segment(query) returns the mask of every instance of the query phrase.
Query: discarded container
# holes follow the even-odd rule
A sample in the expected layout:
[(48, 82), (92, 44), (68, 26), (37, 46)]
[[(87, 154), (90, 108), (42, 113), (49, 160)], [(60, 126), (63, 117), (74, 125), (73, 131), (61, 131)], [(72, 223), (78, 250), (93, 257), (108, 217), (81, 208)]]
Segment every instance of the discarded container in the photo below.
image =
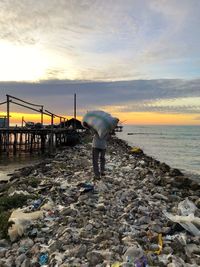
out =
[(162, 234), (158, 234), (158, 243), (156, 247), (154, 248), (158, 248), (158, 249), (146, 251), (146, 253), (151, 253), (159, 255), (161, 252), (163, 248), (163, 245)]
[(39, 264), (42, 266), (48, 263), (48, 258), (49, 260), (48, 253), (42, 253), (39, 257)]
[(133, 147), (133, 149), (132, 147), (130, 152), (136, 154), (143, 154), (143, 150), (141, 148), (137, 147)]
[(33, 202), (33, 209), (37, 209), (41, 206), (42, 202), (42, 200), (40, 199), (36, 200)]
[[(138, 245), (134, 245), (131, 247), (129, 247), (125, 253), (123, 258), (125, 263), (132, 264), (133, 266), (137, 266), (135, 265), (134, 265), (137, 260), (139, 263), (139, 261), (144, 255), (144, 253), (142, 249), (139, 245), (138, 243)], [(138, 267), (140, 266), (139, 264)]]
[(116, 262), (112, 264), (111, 267), (120, 267), (124, 264), (120, 262)]
[(94, 185), (91, 184), (87, 182), (83, 183), (81, 183), (77, 186), (81, 187), (79, 191), (82, 193), (85, 193), (90, 191), (94, 191)]
[(147, 258), (144, 256), (139, 259), (136, 259), (134, 263), (135, 265), (133, 266), (138, 267), (148, 267)]

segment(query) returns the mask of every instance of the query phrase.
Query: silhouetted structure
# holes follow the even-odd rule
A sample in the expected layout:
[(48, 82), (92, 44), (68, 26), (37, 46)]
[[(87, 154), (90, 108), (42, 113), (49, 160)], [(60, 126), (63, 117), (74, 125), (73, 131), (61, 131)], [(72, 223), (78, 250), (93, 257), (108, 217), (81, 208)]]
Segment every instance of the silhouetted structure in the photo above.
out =
[(60, 124), (62, 128), (63, 128), (63, 127), (76, 129), (83, 130), (85, 129), (82, 125), (80, 121), (74, 118), (71, 119), (64, 122), (60, 122), (62, 123)]
[(0, 128), (5, 128), (7, 125), (7, 120), (6, 116), (0, 116)]

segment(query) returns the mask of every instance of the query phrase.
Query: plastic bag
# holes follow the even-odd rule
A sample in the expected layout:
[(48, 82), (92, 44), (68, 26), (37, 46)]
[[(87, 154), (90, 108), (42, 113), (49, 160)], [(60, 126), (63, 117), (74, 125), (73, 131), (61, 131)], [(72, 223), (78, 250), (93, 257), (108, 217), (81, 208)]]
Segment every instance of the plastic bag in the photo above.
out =
[(48, 263), (49, 258), (48, 253), (42, 253), (39, 257), (39, 263), (42, 267), (43, 266)]
[(143, 152), (141, 148), (137, 147), (132, 147), (131, 149), (131, 153), (138, 154), (142, 154)]
[(82, 124), (84, 127), (84, 122), (85, 122), (97, 132), (100, 138), (102, 138), (105, 136), (114, 129), (119, 121), (119, 119), (111, 116), (110, 114), (103, 111), (89, 111), (91, 112), (87, 112), (87, 114), (83, 117)]
[(178, 205), (178, 210), (180, 213), (180, 215), (187, 216), (191, 214), (194, 214), (197, 208), (194, 203), (187, 198), (185, 200), (180, 202)]
[(163, 212), (166, 217), (172, 221), (180, 224), (182, 227), (195, 236), (200, 236), (200, 230), (195, 226), (198, 225), (200, 226), (200, 218), (194, 216), (194, 213), (197, 208), (194, 203), (188, 200), (188, 198), (187, 197), (184, 201), (180, 202), (178, 206), (178, 210), (181, 214), (180, 216), (171, 214), (165, 211)]
[(23, 210), (19, 209), (13, 211), (9, 219), (9, 222), (13, 222), (12, 226), (8, 228), (8, 234), (10, 238), (11, 241), (15, 241), (18, 237), (18, 236), (22, 236), (24, 233), (29, 224), (34, 220), (35, 220), (39, 219), (43, 217), (43, 211), (36, 211), (29, 213), (24, 213)]

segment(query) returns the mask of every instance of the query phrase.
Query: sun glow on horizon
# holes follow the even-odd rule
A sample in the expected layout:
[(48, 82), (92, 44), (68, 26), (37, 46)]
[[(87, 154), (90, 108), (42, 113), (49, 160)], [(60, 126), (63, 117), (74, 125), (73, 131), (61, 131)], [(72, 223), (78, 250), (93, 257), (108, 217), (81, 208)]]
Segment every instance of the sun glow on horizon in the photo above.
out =
[[(152, 112), (111, 112), (112, 116), (119, 118), (120, 122), (119, 124), (126, 125), (181, 125), (200, 125), (200, 117), (198, 118), (197, 114), (168, 114)], [(41, 122), (41, 115), (39, 114), (21, 113), (13, 112), (9, 114), (11, 115), (10, 119), (10, 125), (13, 126), (17, 125), (20, 126), (22, 125), (22, 116), (26, 122), (31, 121), (35, 123), (40, 122)], [(51, 124), (51, 117), (44, 115), (44, 124)], [(60, 122), (59, 118), (55, 118), (54, 120), (54, 124), (59, 124)], [(70, 116), (60, 115), (68, 119), (70, 119), (74, 116)], [(82, 116), (77, 116), (77, 119), (81, 121), (82, 120)], [(0, 115), (1, 115), (5, 116), (7, 112), (1, 112)], [(106, 111), (105, 108), (104, 111)], [(108, 109), (107, 112), (109, 112)]]
[(142, 125), (200, 125), (200, 117), (199, 120), (197, 114), (171, 114), (151, 112), (125, 112), (121, 113), (117, 113), (113, 114), (121, 119), (119, 120), (125, 123), (125, 124)]
[[(15, 126), (16, 125), (20, 127), (22, 124), (22, 118), (23, 118), (25, 122), (31, 122), (29, 121), (36, 123), (41, 122), (41, 116), (40, 114), (22, 113), (15, 112), (11, 112), (10, 115), (10, 124), (11, 126)], [(51, 124), (51, 117), (44, 114), (43, 121), (43, 123), (47, 125), (50, 124)], [(55, 117), (53, 122), (55, 123), (53, 124), (58, 124), (60, 123), (60, 119), (56, 117)], [(67, 119), (71, 119), (71, 116), (59, 115)], [(6, 116), (6, 112), (1, 112), (0, 115), (2, 116)], [(79, 119), (82, 117), (77, 116), (77, 119)]]

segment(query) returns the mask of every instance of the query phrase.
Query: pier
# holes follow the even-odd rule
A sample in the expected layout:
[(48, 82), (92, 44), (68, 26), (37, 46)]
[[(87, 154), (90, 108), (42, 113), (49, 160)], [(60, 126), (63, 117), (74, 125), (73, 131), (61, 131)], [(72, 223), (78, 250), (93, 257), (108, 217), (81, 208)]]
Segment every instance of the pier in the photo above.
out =
[[(28, 152), (41, 151), (42, 153), (47, 149), (51, 150), (56, 147), (63, 145), (72, 145), (78, 141), (78, 128), (77, 130), (74, 123), (74, 127), (67, 127), (67, 122), (66, 118), (58, 115), (45, 109), (43, 105), (40, 105), (26, 101), (16, 97), (10, 95), (6, 95), (7, 100), (1, 103), (0, 102), (0, 106), (6, 104), (7, 110), (7, 116), (1, 116), (0, 131), (0, 153), (6, 152), (15, 154), (18, 152)], [(30, 124), (30, 122), (24, 125), (24, 117), (22, 117), (22, 127), (15, 126), (17, 127), (10, 126), (10, 108), (11, 104), (14, 104), (41, 114), (41, 121), (32, 126), (27, 124)], [(43, 116), (46, 115), (50, 117), (50, 124), (45, 126), (43, 122)], [(60, 118), (60, 122), (58, 125), (54, 125), (54, 117)], [(74, 113), (76, 118), (76, 105), (74, 107)], [(76, 99), (76, 93), (73, 98)], [(74, 101), (75, 105), (77, 103)]]
[(28, 129), (20, 127), (12, 127), (8, 130), (4, 128), (0, 128), (0, 152), (13, 152), (15, 155), (17, 151), (22, 152), (29, 152), (31, 153), (35, 151), (39, 151), (40, 150), (43, 154), (47, 148), (50, 149), (63, 145), (72, 145), (78, 139), (78, 135), (76, 131), (72, 129), (61, 128), (55, 129)]
[[(76, 144), (79, 140), (79, 136), (78, 131), (84, 130), (81, 124), (81, 122), (76, 119), (76, 94), (74, 94), (74, 118), (67, 121), (65, 117), (57, 115), (54, 113), (44, 109), (44, 105), (37, 104), (29, 102), (11, 95), (6, 95), (6, 101), (0, 103), (0, 105), (6, 105), (6, 115), (0, 115), (0, 154), (5, 152), (9, 154), (11, 152), (14, 154), (22, 152), (31, 152), (38, 151), (44, 153), (46, 149), (51, 150), (59, 146), (64, 145), (72, 145)], [(10, 126), (10, 112), (11, 104), (17, 105), (35, 112), (40, 113), (40, 122), (35, 124), (32, 122), (27, 122), (24, 120), (24, 116), (22, 116), (22, 122), (19, 128), (16, 124), (16, 127)], [(50, 124), (45, 126), (43, 116), (45, 115), (50, 117)], [(123, 127), (118, 125), (113, 132), (121, 132)], [(60, 123), (57, 125), (54, 124), (54, 118), (59, 118)]]

